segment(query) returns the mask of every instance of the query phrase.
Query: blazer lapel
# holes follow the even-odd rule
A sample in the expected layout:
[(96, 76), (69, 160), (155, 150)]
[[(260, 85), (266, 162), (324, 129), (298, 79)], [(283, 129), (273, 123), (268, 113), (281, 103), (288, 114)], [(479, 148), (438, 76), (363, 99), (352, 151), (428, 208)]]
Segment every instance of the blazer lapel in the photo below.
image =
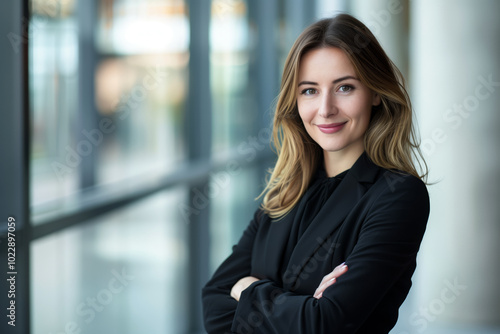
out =
[[(298, 279), (302, 271), (309, 261), (328, 239), (332, 234), (343, 222), (345, 218), (352, 209), (359, 201), (376, 179), (378, 172), (380, 168), (371, 162), (366, 153), (363, 153), (346, 175), (332, 195), (327, 201), (324, 206), (311, 223), (298, 242), (291, 256), (289, 264), (295, 266), (295, 273), (294, 278)], [(300, 267), (298, 271), (296, 266)]]

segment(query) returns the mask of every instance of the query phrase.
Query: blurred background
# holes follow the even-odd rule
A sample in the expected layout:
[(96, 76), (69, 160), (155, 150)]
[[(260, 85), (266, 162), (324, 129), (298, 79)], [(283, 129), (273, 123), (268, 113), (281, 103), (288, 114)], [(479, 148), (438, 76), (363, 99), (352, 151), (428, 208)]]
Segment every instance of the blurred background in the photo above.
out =
[(259, 204), (255, 199), (263, 189), (265, 173), (275, 160), (270, 148), (270, 122), (285, 57), (297, 35), (311, 22), (344, 11), (361, 19), (373, 32), (406, 77), (422, 142), (422, 150), (430, 169), (431, 213), (410, 295), (405, 302), (393, 334), (433, 333), (500, 333), (500, 205), (500, 111), (500, 1), (489, 0), (125, 0), (25, 0), (5, 2), (0, 13), (0, 99), (3, 105), (0, 112), (0, 184), (1, 310), (8, 308), (7, 232), (9, 216), (16, 220), (16, 327), (10, 326), (2, 313), (1, 333), (70, 334), (204, 333), (201, 319), (200, 288), (229, 253)]

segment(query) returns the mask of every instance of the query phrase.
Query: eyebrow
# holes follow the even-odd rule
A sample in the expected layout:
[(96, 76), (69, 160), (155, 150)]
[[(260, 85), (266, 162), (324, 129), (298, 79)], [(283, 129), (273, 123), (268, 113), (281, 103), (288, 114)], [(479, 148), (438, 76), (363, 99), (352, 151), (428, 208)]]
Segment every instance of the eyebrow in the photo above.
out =
[[(353, 79), (359, 81), (359, 79), (353, 76), (349, 75), (337, 79), (332, 82), (335, 84), (348, 79)], [(299, 88), (302, 85), (318, 85), (318, 83), (309, 81), (303, 81), (298, 84)]]

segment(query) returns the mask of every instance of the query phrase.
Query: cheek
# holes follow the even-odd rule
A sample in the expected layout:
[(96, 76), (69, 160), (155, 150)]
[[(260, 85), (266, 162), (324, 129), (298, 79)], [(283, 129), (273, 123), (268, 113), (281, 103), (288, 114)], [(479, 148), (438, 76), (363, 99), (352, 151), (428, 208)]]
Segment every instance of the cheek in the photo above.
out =
[(307, 123), (312, 119), (310, 110), (306, 107), (308, 106), (303, 103), (299, 103), (297, 104), (299, 115), (303, 123), (307, 126)]
[(352, 109), (352, 110), (356, 110), (355, 114), (352, 117), (357, 119), (358, 124), (362, 124), (363, 126), (367, 126), (370, 120), (372, 107), (371, 103), (367, 103), (370, 101), (364, 101), (365, 103), (358, 104), (357, 106)]
[(314, 99), (302, 99), (304, 100), (299, 100), (297, 103), (299, 114), (304, 123), (312, 121), (316, 116), (318, 109), (318, 102)]
[(363, 134), (364, 135), (368, 129), (369, 128), (370, 120), (370, 113), (372, 112), (367, 112), (366, 111), (360, 120), (360, 130)]

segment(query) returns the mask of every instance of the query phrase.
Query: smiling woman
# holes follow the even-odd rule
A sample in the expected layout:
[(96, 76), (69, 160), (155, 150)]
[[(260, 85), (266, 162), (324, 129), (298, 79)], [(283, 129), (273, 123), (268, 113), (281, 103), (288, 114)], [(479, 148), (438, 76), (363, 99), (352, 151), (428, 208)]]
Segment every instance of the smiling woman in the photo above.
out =
[(400, 73), (387, 56), (373, 35), (361, 22), (349, 15), (342, 14), (333, 18), (322, 20), (312, 25), (301, 34), (290, 51), (284, 69), (280, 93), (274, 118), (273, 138), (278, 158), (263, 194), (262, 203), (231, 255), (219, 268), (203, 290), (205, 326), (209, 333), (387, 333), (396, 323), (399, 308), (409, 292), (412, 275), (416, 267), (416, 255), (423, 237), (429, 213), (429, 199), (426, 186), (411, 158), (420, 154), (413, 134), (411, 105)]
[(354, 163), (364, 150), (363, 138), (369, 124), (372, 106), (380, 105), (380, 96), (373, 92), (357, 78), (353, 66), (343, 51), (337, 48), (326, 47), (310, 51), (302, 59), (299, 68), (299, 78), (297, 103), (300, 117), (309, 136), (323, 149), (325, 166), (328, 176), (332, 177), (349, 168)]

